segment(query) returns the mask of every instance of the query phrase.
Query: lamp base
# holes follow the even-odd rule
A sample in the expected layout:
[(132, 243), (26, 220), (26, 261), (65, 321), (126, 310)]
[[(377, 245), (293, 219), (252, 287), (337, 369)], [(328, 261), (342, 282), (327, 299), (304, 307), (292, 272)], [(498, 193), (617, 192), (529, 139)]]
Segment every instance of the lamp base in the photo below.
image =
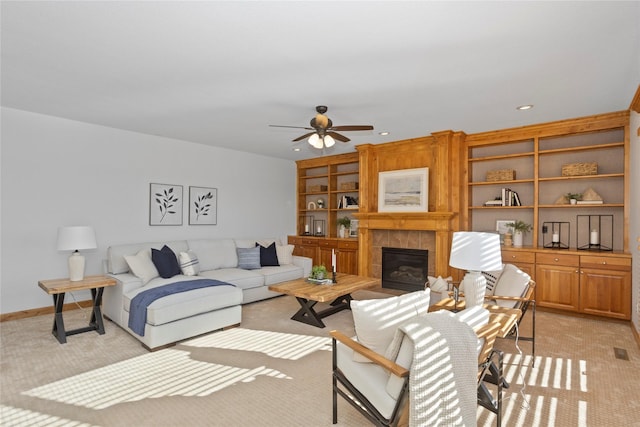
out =
[(467, 271), (460, 286), (463, 290), (465, 295), (465, 307), (468, 308), (475, 306), (482, 306), (484, 303), (484, 298), (486, 291), (486, 278), (478, 271)]
[(79, 281), (83, 280), (84, 275), (85, 263), (85, 257), (81, 255), (78, 251), (74, 251), (68, 260), (69, 276), (69, 281)]

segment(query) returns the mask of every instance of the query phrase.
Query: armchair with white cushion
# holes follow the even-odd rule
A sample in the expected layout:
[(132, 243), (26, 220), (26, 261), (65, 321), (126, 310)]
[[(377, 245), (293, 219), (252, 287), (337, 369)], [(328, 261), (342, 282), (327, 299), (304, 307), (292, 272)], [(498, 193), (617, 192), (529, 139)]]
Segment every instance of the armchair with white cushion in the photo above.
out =
[[(500, 326), (489, 321), (489, 313), (481, 307), (476, 307), (454, 314), (449, 312), (427, 313), (429, 301), (429, 290), (382, 300), (355, 301), (354, 319), (357, 334), (365, 320), (358, 303), (366, 307), (377, 306), (376, 310), (365, 311), (371, 317), (386, 318), (385, 322), (378, 324), (388, 341), (388, 327), (393, 331), (391, 341), (368, 342), (367, 333), (351, 338), (337, 331), (331, 331), (333, 346), (333, 424), (337, 423), (337, 395), (341, 396), (376, 426), (412, 425), (420, 422), (465, 417), (475, 420), (479, 386), (487, 372), (491, 359), (498, 367), (502, 376), (502, 354), (492, 348)], [(500, 425), (502, 399), (501, 381), (497, 381), (497, 393), (492, 400)], [(394, 320), (393, 312), (405, 313), (404, 317), (413, 309), (417, 314), (401, 321)], [(457, 412), (449, 409), (453, 403), (461, 406)]]

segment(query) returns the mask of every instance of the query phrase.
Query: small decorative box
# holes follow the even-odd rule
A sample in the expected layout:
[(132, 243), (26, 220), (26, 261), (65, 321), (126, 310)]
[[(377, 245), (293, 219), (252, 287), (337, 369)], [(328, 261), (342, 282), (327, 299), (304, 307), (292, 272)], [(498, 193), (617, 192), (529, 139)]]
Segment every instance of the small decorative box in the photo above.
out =
[(359, 188), (358, 184), (360, 183), (356, 182), (345, 182), (340, 184), (340, 190), (356, 190)]
[(328, 187), (327, 185), (310, 185), (308, 188), (308, 192), (320, 192), (327, 191)]
[(497, 181), (511, 181), (516, 179), (516, 174), (515, 170), (511, 169), (502, 169), (500, 170), (491, 170), (486, 173), (486, 181), (492, 182)]
[(589, 162), (587, 163), (578, 163), (566, 164), (562, 166), (562, 176), (574, 176), (593, 175), (597, 175), (597, 162)]

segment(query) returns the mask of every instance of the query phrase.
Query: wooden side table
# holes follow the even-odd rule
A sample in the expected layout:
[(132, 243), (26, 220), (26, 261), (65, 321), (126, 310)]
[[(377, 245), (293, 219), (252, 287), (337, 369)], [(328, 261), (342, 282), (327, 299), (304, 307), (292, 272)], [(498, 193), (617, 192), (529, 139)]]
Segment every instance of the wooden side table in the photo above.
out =
[[(103, 319), (100, 307), (104, 288), (108, 286), (112, 286), (116, 284), (116, 280), (106, 276), (99, 275), (97, 276), (88, 276), (80, 281), (71, 281), (68, 279), (63, 279), (43, 280), (38, 282), (39, 287), (49, 294), (53, 296), (54, 307), (55, 311), (52, 333), (58, 340), (62, 344), (66, 343), (66, 337), (72, 335), (95, 330), (101, 335), (105, 333)], [(65, 330), (62, 312), (63, 312), (64, 298), (66, 292), (81, 290), (85, 290), (90, 288), (92, 296), (92, 314), (89, 326), (68, 331)]]

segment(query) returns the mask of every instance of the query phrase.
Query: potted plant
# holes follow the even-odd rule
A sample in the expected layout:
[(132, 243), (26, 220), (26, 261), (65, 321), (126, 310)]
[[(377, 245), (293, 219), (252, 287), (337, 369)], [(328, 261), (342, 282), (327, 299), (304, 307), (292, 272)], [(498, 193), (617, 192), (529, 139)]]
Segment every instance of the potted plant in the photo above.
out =
[(567, 193), (565, 197), (569, 200), (570, 204), (576, 204), (578, 200), (581, 200), (582, 196), (582, 194), (580, 193)]
[(327, 268), (323, 265), (316, 265), (312, 267), (311, 274), (311, 278), (314, 279), (322, 280), (326, 277), (327, 273)]
[(523, 235), (532, 230), (532, 225), (528, 224), (523, 221), (517, 220), (517, 221), (506, 224), (509, 228), (513, 230), (513, 245), (517, 247), (523, 245)]
[(339, 237), (344, 238), (344, 237), (349, 235), (348, 231), (347, 231), (350, 227), (351, 223), (351, 219), (349, 217), (345, 216), (341, 218), (338, 218), (337, 222), (340, 226), (339, 231)]

